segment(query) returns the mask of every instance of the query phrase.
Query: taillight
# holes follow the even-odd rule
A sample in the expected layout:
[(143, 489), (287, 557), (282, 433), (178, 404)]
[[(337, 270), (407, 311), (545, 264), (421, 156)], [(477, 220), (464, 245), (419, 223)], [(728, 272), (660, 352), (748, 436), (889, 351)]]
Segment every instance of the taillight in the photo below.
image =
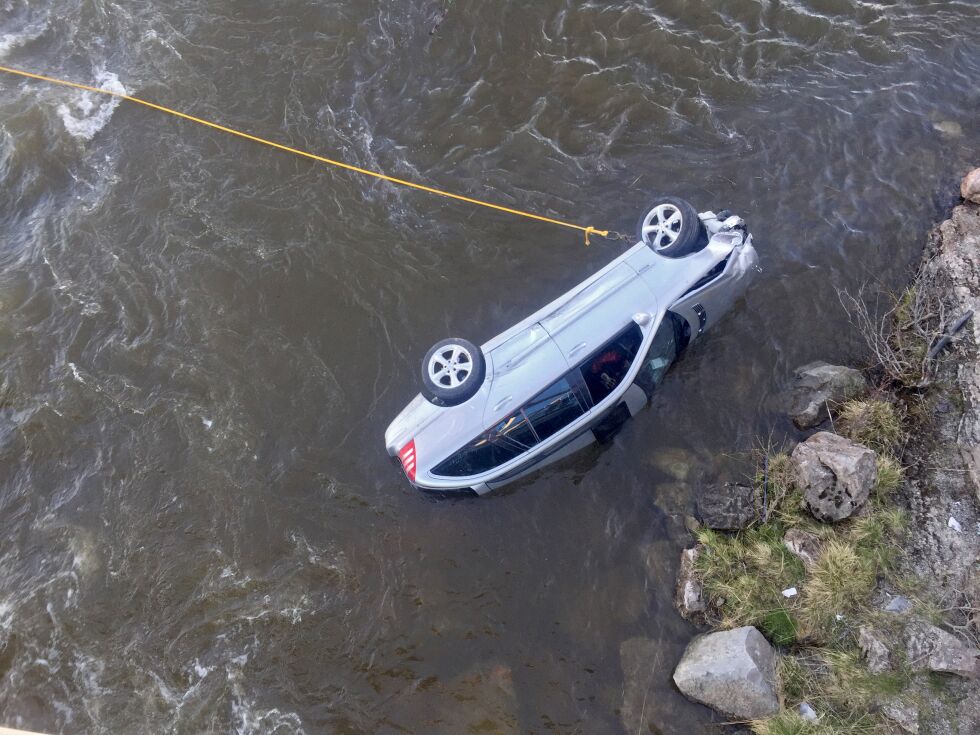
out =
[(398, 454), (400, 460), (403, 468), (410, 481), (414, 482), (416, 475), (416, 451), (414, 438), (400, 450)]

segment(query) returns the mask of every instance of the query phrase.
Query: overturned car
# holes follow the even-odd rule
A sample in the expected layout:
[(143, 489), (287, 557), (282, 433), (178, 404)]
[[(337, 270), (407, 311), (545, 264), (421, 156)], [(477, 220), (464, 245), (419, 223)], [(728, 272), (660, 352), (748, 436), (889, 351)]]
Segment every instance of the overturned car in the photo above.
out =
[(422, 391), (390, 424), (384, 436), (388, 453), (397, 458), (410, 482), (421, 489), (439, 492), (473, 491), (484, 494), (611, 435), (628, 418), (646, 405), (676, 356), (720, 318), (743, 291), (757, 265), (757, 256), (743, 219), (726, 212), (698, 212), (685, 200), (669, 197), (654, 201), (638, 223), (638, 242), (605, 267), (535, 313), (479, 347), (460, 337), (444, 340), (432, 347), (422, 362)]

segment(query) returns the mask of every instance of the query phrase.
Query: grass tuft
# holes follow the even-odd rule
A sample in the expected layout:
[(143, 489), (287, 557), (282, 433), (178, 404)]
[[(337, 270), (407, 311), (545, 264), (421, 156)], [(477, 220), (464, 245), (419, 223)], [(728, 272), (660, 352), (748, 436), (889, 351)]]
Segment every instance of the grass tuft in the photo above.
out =
[[(859, 651), (854, 647), (842, 650), (809, 649), (798, 654), (785, 656), (779, 661), (778, 674), (786, 708), (774, 717), (752, 723), (752, 730), (759, 735), (784, 735), (789, 732), (804, 735), (828, 735), (839, 733), (854, 735), (882, 732), (883, 722), (874, 705), (884, 699), (894, 697), (903, 690), (907, 682), (905, 676), (897, 673), (871, 674), (864, 665)], [(797, 706), (804, 701), (808, 702), (818, 714), (818, 720), (814, 722), (805, 720), (797, 714)]]
[(755, 478), (755, 485), (760, 507), (764, 507), (763, 521), (777, 520), (788, 525), (795, 525), (808, 515), (804, 505), (802, 493), (797, 490), (795, 480), (795, 473), (789, 453), (769, 451), (763, 454), (762, 461), (759, 462)]
[(856, 442), (872, 449), (879, 453), (891, 454), (904, 442), (905, 435), (901, 416), (893, 403), (880, 399), (868, 399), (866, 400), (852, 400), (843, 404), (839, 416), (839, 425), (842, 434)]
[(888, 455), (879, 455), (877, 459), (877, 481), (874, 490), (875, 499), (880, 503), (884, 502), (888, 496), (900, 487), (904, 476), (904, 469), (897, 460)]
[(705, 549), (697, 560), (697, 569), (703, 580), (708, 599), (718, 609), (723, 627), (755, 625), (777, 642), (787, 643), (795, 639), (797, 625), (781, 594), (783, 589), (801, 584), (804, 577), (803, 564), (782, 545), (782, 529), (774, 524), (763, 524), (734, 535), (724, 535), (706, 528), (698, 532), (698, 539)]
[(840, 538), (833, 538), (826, 541), (822, 553), (814, 565), (804, 586), (801, 615), (808, 635), (816, 640), (827, 640), (839, 627), (838, 614), (844, 619), (849, 618), (859, 610), (871, 593), (875, 584), (876, 568), (875, 558), (869, 554), (863, 554), (856, 545)]

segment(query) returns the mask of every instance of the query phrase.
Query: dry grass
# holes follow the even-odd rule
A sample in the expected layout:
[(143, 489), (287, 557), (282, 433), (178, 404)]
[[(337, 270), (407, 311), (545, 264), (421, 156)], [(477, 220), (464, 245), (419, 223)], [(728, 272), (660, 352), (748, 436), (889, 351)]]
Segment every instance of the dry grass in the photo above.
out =
[[(907, 682), (905, 676), (897, 673), (871, 674), (866, 668), (857, 649), (850, 648), (843, 650), (808, 649), (780, 659), (778, 673), (786, 709), (773, 717), (752, 723), (752, 730), (759, 735), (828, 735), (840, 733), (854, 735), (889, 732), (888, 725), (875, 710), (875, 704), (902, 691)], [(798, 704), (804, 701), (809, 703), (819, 715), (816, 722), (807, 721), (797, 714)]]
[(874, 497), (876, 502), (883, 504), (896, 489), (900, 488), (904, 475), (904, 469), (896, 459), (887, 455), (879, 455), (877, 459), (877, 479), (874, 491)]
[(799, 613), (806, 635), (813, 640), (828, 640), (856, 614), (860, 611), (873, 590), (877, 568), (876, 560), (872, 555), (863, 553), (856, 544), (842, 539), (832, 538), (825, 542), (822, 553), (813, 567), (803, 587), (802, 608)]
[(790, 455), (784, 452), (775, 452), (770, 448), (766, 448), (758, 462), (754, 484), (760, 501), (759, 505), (763, 508), (762, 518), (763, 522), (777, 520), (790, 525), (797, 523), (806, 515), (802, 494), (798, 492), (795, 486), (795, 476)]
[(860, 332), (874, 358), (892, 384), (909, 388), (929, 385), (934, 375), (935, 361), (928, 358), (929, 348), (947, 329), (946, 306), (937, 289), (926, 288), (921, 272), (902, 293), (883, 295), (879, 292), (875, 294), (873, 307), (868, 304), (866, 285), (854, 296), (845, 291), (838, 291), (839, 300), (847, 313), (851, 325)]
[(700, 530), (697, 537), (704, 549), (697, 562), (697, 569), (703, 580), (708, 600), (716, 605), (722, 627), (753, 625), (761, 630), (773, 641), (785, 645), (793, 642), (797, 636), (797, 624), (782, 595), (782, 590), (801, 584), (805, 576), (802, 563), (782, 545), (782, 529), (770, 524), (764, 524), (735, 535), (726, 535), (707, 529)]
[(883, 454), (894, 454), (906, 439), (902, 418), (894, 403), (878, 398), (863, 400), (852, 400), (845, 403), (840, 410), (838, 422), (840, 433), (856, 442)]

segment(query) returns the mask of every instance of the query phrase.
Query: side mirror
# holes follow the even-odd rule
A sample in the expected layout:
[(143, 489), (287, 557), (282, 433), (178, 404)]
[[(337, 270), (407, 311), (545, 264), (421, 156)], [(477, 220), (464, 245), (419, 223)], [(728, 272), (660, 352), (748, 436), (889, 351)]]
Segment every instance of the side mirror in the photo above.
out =
[(643, 326), (647, 326), (652, 320), (652, 315), (648, 313), (644, 312), (639, 312), (633, 315), (633, 319), (638, 325)]

